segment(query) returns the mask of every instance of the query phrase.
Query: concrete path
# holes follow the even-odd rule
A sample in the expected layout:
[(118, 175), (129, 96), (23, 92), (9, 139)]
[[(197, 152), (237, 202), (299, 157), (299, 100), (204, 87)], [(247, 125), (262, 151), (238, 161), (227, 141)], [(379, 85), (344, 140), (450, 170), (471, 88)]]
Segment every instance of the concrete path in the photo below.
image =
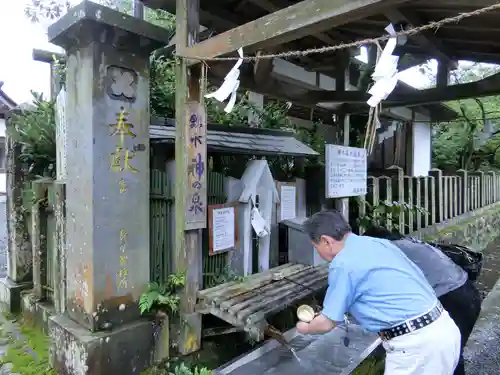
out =
[(466, 374), (496, 375), (500, 374), (500, 281), (498, 281), (494, 287), (483, 302), (482, 307), (482, 312), (470, 337), (466, 348), (464, 352), (464, 356), (466, 361)]
[(482, 304), (482, 311), (480, 316), (470, 337), (464, 353), (467, 374), (494, 375), (500, 374), (500, 281), (500, 239), (498, 239), (483, 251), (484, 257), (483, 269), (476, 285), (485, 298)]

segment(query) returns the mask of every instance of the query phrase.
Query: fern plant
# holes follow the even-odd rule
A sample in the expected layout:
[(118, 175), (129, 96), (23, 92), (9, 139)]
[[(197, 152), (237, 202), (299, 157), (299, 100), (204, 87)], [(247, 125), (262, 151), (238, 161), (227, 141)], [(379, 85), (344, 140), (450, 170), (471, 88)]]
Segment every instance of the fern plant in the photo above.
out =
[(205, 276), (208, 276), (209, 280), (207, 282), (207, 288), (214, 287), (221, 284), (233, 281), (243, 282), (246, 278), (242, 276), (237, 275), (229, 266), (225, 266), (225, 267), (221, 269), (215, 273), (206, 273)]
[(169, 375), (212, 375), (212, 371), (204, 367), (198, 368), (200, 367), (194, 367), (194, 369), (191, 369), (183, 363), (180, 364), (173, 369), (173, 371), (169, 372)]
[(178, 290), (185, 285), (185, 274), (171, 274), (168, 278), (166, 283), (162, 284), (155, 282), (150, 283), (146, 291), (141, 296), (139, 300), (139, 307), (142, 315), (151, 312), (164, 313), (168, 315), (173, 315), (177, 313), (179, 309), (180, 298), (177, 294)]

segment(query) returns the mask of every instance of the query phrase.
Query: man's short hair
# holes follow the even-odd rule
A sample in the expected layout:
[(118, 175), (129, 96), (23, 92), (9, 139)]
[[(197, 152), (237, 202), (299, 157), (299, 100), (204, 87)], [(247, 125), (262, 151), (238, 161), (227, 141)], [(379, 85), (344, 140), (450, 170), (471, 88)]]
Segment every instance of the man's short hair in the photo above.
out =
[(312, 241), (318, 243), (320, 242), (322, 236), (328, 236), (338, 241), (342, 240), (346, 234), (351, 233), (351, 227), (341, 213), (336, 210), (326, 210), (318, 212), (313, 215), (303, 223), (304, 230), (309, 236)]

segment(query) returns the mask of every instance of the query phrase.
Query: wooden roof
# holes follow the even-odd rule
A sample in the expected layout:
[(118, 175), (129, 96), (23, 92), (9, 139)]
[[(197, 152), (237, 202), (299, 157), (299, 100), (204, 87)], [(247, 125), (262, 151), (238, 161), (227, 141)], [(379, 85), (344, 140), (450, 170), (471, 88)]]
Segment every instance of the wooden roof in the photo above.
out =
[[(384, 29), (388, 23), (417, 26), (481, 8), (495, 4), (497, 0), (423, 0), (389, 1), (377, 1), (381, 5), (372, 11), (365, 11), (369, 14), (364, 17), (357, 14), (351, 17), (345, 17), (345, 22), (336, 20), (336, 27), (286, 43), (282, 50), (301, 50), (359, 40), (384, 35)], [(458, 23), (447, 24), (432, 32), (418, 34), (409, 38), (409, 42), (399, 50), (400, 53), (407, 52), (417, 56), (455, 59), (495, 63), (500, 63), (500, 49), (493, 48), (500, 46), (500, 11), (491, 11), (487, 13), (465, 19)], [(276, 11), (301, 2), (297, 0), (200, 0), (200, 24), (218, 33), (231, 29), (262, 17)], [(317, 69), (331, 67), (335, 54), (329, 53), (297, 59), (301, 66)], [(144, 5), (154, 8), (160, 8), (175, 14), (175, 0), (143, 0)], [(341, 9), (343, 1), (331, 1), (339, 3)]]
[[(221, 51), (233, 51), (232, 46), (245, 39), (245, 54), (253, 54), (259, 50), (269, 53), (325, 47), (385, 35), (384, 28), (391, 22), (398, 28), (410, 26), (414, 27), (495, 4), (496, 0), (365, 0), (358, 1), (340, 0), (313, 0), (303, 1), (304, 8), (317, 3), (321, 14), (330, 11), (328, 16), (317, 15), (301, 16), (302, 26), (300, 31), (293, 31), (293, 27), (280, 25), (277, 33), (259, 29), (257, 22), (277, 11), (285, 12), (301, 1), (295, 0), (200, 0), (200, 24), (207, 28), (212, 39), (220, 38), (208, 48), (208, 44), (195, 50), (205, 56), (215, 50), (215, 46), (221, 46)], [(494, 63), (500, 63), (500, 46), (500, 11), (497, 10), (465, 19), (460, 22), (444, 25), (431, 32), (423, 32), (409, 38), (407, 43), (396, 50), (403, 57), (400, 62), (402, 69), (417, 65), (431, 58), (437, 58), (451, 65), (456, 64), (456, 60), (465, 60)], [(247, 79), (243, 67), (241, 80), (243, 87), (276, 97), (278, 92), (281, 98), (299, 103), (308, 99), (319, 103), (324, 91), (300, 93), (292, 85), (281, 82), (272, 89), (263, 89), (251, 79)], [(338, 68), (339, 52), (330, 52), (321, 54), (287, 59), (310, 71), (319, 71), (334, 78)], [(414, 96), (402, 96), (409, 104), (396, 100), (393, 105), (389, 100), (385, 104), (391, 106), (408, 106), (426, 105), (438, 102), (438, 93), (434, 92), (425, 99), (423, 94), (416, 102)], [(175, 0), (143, 0), (144, 4), (152, 8), (160, 8), (175, 14)], [(352, 93), (351, 100), (343, 100), (330, 90), (325, 97), (327, 102), (362, 103), (364, 98)], [(212, 73), (219, 74), (227, 71), (232, 62), (211, 62)], [(249, 34), (256, 30), (259, 35), (252, 37), (244, 36), (244, 29)], [(482, 97), (496, 92), (496, 85), (490, 88)], [(234, 34), (218, 35), (240, 26)]]
[[(269, 156), (276, 155), (300, 157), (311, 157), (318, 156), (318, 153), (308, 146), (295, 138), (293, 133), (284, 131), (237, 126), (231, 127), (213, 124), (208, 124), (207, 143), (208, 150), (212, 152), (233, 153)], [(152, 143), (169, 143), (173, 144), (175, 140), (175, 121), (172, 119), (152, 117), (149, 132)]]
[(5, 117), (7, 112), (16, 107), (17, 105), (2, 89), (2, 87), (4, 83), (3, 81), (0, 81), (0, 118), (4, 118)]

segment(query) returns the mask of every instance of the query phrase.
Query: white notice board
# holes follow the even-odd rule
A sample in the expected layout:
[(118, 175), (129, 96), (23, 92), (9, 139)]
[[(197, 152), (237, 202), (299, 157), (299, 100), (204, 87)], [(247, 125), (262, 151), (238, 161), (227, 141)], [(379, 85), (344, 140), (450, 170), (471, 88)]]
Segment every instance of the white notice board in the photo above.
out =
[(216, 205), (209, 205), (208, 210), (209, 247), (209, 253), (211, 256), (221, 252), (233, 250), (238, 246), (238, 236), (237, 201), (224, 204)]
[(291, 219), (294, 219), (296, 216), (296, 206), (297, 194), (295, 185), (291, 185), (281, 184), (280, 187), (280, 221)]
[(367, 160), (366, 149), (328, 144), (326, 146), (325, 188), (326, 198), (338, 198), (345, 197), (362, 196), (367, 194)]
[(214, 253), (229, 249), (234, 248), (235, 244), (235, 213), (233, 207), (224, 207), (226, 208), (213, 209), (213, 225), (212, 229), (213, 233), (213, 251)]

